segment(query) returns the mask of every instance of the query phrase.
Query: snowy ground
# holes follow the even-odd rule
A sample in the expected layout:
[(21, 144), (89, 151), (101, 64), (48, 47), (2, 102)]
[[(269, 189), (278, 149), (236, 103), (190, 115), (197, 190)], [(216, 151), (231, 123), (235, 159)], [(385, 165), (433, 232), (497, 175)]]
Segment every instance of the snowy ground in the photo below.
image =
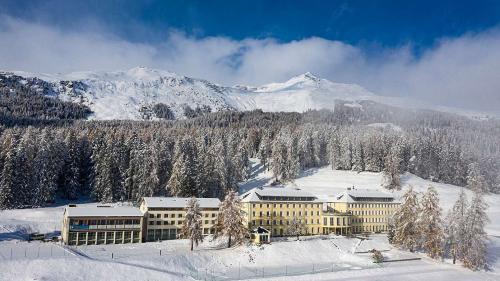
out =
[[(292, 238), (275, 240), (272, 244), (261, 246), (244, 245), (228, 249), (224, 249), (224, 241), (206, 241), (193, 252), (189, 251), (188, 240), (175, 240), (153, 243), (118, 245), (84, 246), (69, 248), (55, 243), (23, 242), (26, 232), (37, 231), (44, 233), (58, 234), (61, 227), (63, 206), (34, 209), (0, 211), (0, 280), (124, 280), (235, 280), (239, 279), (282, 280), (414, 280), (432, 279), (460, 281), (465, 280), (500, 280), (500, 205), (500, 195), (488, 195), (487, 200), (490, 205), (488, 212), (491, 221), (486, 228), (490, 236), (489, 257), (490, 271), (472, 272), (447, 261), (433, 261), (421, 254), (413, 254), (395, 249), (388, 244), (385, 235), (374, 235), (365, 240), (333, 236), (302, 237), (300, 242)], [(361, 188), (378, 189), (383, 181), (380, 173), (359, 173), (347, 171), (333, 171), (327, 167), (304, 172), (292, 185), (322, 196), (335, 194), (350, 186)], [(411, 184), (417, 191), (424, 191), (430, 183), (434, 185), (440, 194), (443, 210), (449, 209), (458, 195), (460, 188), (451, 185), (432, 183), (407, 173), (402, 179), (405, 189)], [(242, 184), (240, 189), (245, 190), (269, 183), (273, 178), (258, 163), (254, 163), (252, 179)], [(386, 260), (414, 258), (418, 256), (421, 260), (384, 263), (380, 266), (372, 263), (370, 254), (365, 252), (374, 248), (381, 250)]]

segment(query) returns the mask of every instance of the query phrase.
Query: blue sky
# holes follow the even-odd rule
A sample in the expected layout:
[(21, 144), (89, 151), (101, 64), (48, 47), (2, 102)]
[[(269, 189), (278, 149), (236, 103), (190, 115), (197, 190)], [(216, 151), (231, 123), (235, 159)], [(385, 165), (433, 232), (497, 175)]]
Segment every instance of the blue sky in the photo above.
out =
[(0, 68), (38, 72), (66, 72), (82, 70), (118, 70), (140, 65), (170, 70), (181, 74), (209, 79), (224, 84), (258, 84), (285, 80), (292, 76), (308, 71), (337, 82), (357, 83), (377, 93), (396, 96), (408, 96), (439, 104), (477, 109), (498, 110), (500, 106), (499, 82), (496, 74), (500, 68), (500, 1), (215, 1), (94, 1), (28, 1), (0, 0)]
[(111, 32), (130, 41), (156, 43), (168, 34), (168, 29), (177, 29), (196, 36), (225, 36), (236, 39), (272, 37), (285, 42), (315, 36), (331, 40), (337, 40), (351, 44), (371, 45), (384, 47), (411, 44), (417, 49), (431, 47), (439, 38), (459, 36), (467, 32), (476, 32), (492, 28), (500, 23), (500, 1), (369, 1), (291, 1), (225, 1), (221, 0), (203, 1), (133, 1), (103, 1), (95, 0), (77, 1), (51, 0), (33, 1), (2, 0), (4, 13), (26, 20), (34, 20), (56, 26), (62, 29), (80, 29), (90, 20)]

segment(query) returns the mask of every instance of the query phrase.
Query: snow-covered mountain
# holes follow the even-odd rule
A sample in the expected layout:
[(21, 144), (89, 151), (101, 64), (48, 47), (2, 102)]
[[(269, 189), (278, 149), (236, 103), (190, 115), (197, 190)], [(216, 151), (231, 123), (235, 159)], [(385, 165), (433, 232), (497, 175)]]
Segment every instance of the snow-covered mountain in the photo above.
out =
[(163, 104), (168, 105), (176, 118), (184, 118), (186, 105), (194, 109), (198, 107), (209, 106), (211, 111), (232, 110), (244, 110), (261, 109), (265, 111), (292, 111), (301, 112), (311, 109), (334, 109), (335, 104), (338, 100), (349, 101), (344, 105), (360, 107), (359, 101), (368, 100), (391, 105), (402, 105), (401, 101), (395, 98), (376, 95), (358, 85), (337, 83), (307, 73), (294, 77), (283, 83), (273, 83), (255, 87), (238, 85), (233, 87), (222, 86), (205, 80), (187, 77), (170, 72), (142, 67), (137, 67), (126, 71), (110, 72), (77, 72), (64, 75), (58, 75), (36, 74), (24, 72), (0, 72), (0, 80), (4, 76), (14, 75), (19, 77), (19, 83), (33, 87), (49, 96), (56, 96), (63, 100), (82, 103), (89, 106), (94, 113), (90, 118), (99, 120), (126, 119), (140, 120), (154, 116), (151, 109), (157, 104)]

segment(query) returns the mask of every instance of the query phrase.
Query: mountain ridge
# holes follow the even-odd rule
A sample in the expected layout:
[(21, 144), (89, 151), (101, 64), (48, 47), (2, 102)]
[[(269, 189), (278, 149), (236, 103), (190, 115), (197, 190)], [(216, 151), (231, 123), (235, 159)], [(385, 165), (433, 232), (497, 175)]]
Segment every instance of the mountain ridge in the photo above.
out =
[(143, 67), (135, 67), (124, 71), (84, 71), (65, 74), (40, 74), (18, 71), (0, 71), (0, 76), (16, 75), (20, 83), (39, 88), (46, 96), (55, 96), (64, 101), (81, 103), (91, 108), (93, 112), (89, 119), (104, 120), (133, 120), (156, 119), (152, 111), (154, 106), (160, 104), (168, 107), (175, 119), (187, 118), (186, 111), (198, 108), (213, 112), (227, 110), (235, 110), (239, 111), (259, 109), (274, 112), (302, 112), (312, 109), (326, 109), (333, 110), (338, 100), (351, 102), (353, 106), (360, 107), (358, 101), (367, 100), (394, 106), (406, 106), (405, 103), (414, 106), (419, 102), (399, 98), (377, 95), (357, 84), (336, 83), (324, 78), (320, 78), (309, 72), (295, 76), (284, 82), (269, 83), (259, 86), (240, 85), (232, 86), (225, 86), (202, 79), (180, 75), (173, 72)]

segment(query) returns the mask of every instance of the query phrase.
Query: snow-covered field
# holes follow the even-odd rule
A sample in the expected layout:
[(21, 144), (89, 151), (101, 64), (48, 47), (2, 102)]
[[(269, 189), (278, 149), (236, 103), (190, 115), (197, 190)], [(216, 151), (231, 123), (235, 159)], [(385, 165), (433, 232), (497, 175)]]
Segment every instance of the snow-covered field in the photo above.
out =
[[(372, 235), (368, 240), (331, 236), (302, 237), (300, 242), (292, 238), (278, 240), (268, 245), (260, 246), (244, 245), (228, 249), (224, 249), (224, 241), (212, 241), (208, 239), (193, 252), (189, 251), (188, 240), (175, 240), (153, 243), (117, 245), (84, 246), (68, 248), (55, 243), (26, 242), (22, 240), (27, 231), (37, 231), (57, 234), (61, 227), (63, 206), (34, 209), (0, 211), (0, 280), (185, 280), (235, 280), (239, 279), (288, 280), (414, 280), (430, 279), (459, 281), (464, 280), (500, 280), (500, 211), (498, 195), (486, 195), (490, 206), (488, 213), (491, 221), (486, 228), (490, 236), (489, 249), (490, 271), (472, 272), (448, 261), (434, 261), (421, 254), (414, 254), (397, 250), (389, 245), (385, 235)], [(304, 172), (292, 185), (321, 196), (331, 196), (353, 185), (358, 188), (379, 189), (384, 178), (378, 173), (359, 173), (347, 171), (334, 171), (326, 167)], [(450, 185), (433, 183), (407, 173), (402, 179), (405, 190), (410, 184), (418, 191), (424, 191), (430, 183), (438, 189), (444, 211), (449, 209), (458, 195), (460, 188)], [(241, 185), (242, 191), (271, 182), (273, 177), (255, 162), (253, 166), (253, 178)], [(380, 266), (373, 264), (367, 251), (374, 248), (382, 250), (386, 260), (420, 257), (422, 260), (385, 263)]]

